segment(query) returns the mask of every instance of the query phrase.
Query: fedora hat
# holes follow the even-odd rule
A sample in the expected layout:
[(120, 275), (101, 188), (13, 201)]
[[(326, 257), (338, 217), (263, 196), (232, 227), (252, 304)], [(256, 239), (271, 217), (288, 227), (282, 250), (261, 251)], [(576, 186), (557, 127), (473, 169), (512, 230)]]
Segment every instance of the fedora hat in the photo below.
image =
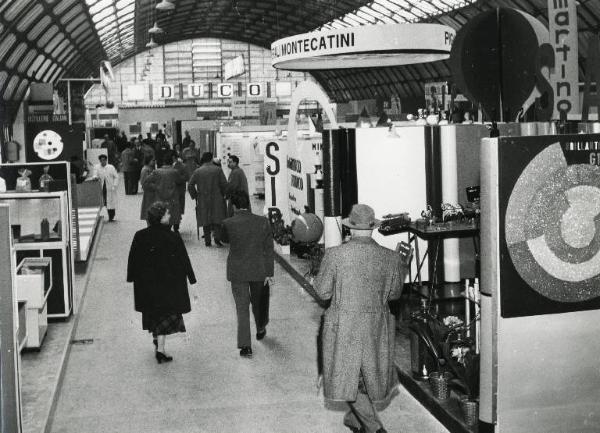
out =
[(379, 226), (380, 222), (375, 216), (374, 210), (370, 206), (363, 204), (354, 204), (348, 217), (342, 220), (343, 225), (352, 229), (359, 230), (373, 230)]

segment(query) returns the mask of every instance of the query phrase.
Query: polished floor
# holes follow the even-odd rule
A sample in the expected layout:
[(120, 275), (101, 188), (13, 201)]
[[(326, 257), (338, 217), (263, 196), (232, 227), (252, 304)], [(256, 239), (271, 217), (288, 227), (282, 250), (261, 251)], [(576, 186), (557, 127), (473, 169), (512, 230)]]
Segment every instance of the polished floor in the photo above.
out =
[[(158, 365), (155, 360), (151, 337), (141, 329), (141, 315), (133, 310), (132, 285), (125, 282), (128, 249), (134, 233), (146, 225), (138, 219), (141, 196), (124, 196), (121, 184), (116, 223), (105, 223), (89, 268), (89, 282), (74, 338), (86, 344), (72, 344), (55, 411), (50, 421), (50, 431), (57, 433), (128, 433), (177, 432), (272, 433), (348, 432), (342, 424), (343, 411), (324, 408), (322, 395), (317, 395), (315, 338), (321, 309), (308, 298), (296, 282), (277, 265), (271, 304), (271, 320), (266, 338), (262, 342), (253, 341), (254, 358), (241, 359), (235, 343), (236, 327), (235, 309), (230, 287), (225, 277), (226, 248), (206, 247), (197, 239), (192, 203), (188, 200), (182, 226), (182, 233), (199, 282), (190, 288), (192, 312), (184, 316), (188, 333), (167, 337), (167, 352), (175, 358), (172, 363)], [(388, 432), (439, 433), (448, 431), (404, 390), (400, 388), (400, 394), (381, 415)]]

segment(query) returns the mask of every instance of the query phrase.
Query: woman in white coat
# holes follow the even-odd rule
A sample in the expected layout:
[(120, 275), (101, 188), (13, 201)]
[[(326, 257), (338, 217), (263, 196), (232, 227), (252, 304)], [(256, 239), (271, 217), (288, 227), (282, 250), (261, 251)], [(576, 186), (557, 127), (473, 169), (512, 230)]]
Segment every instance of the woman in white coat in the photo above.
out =
[(100, 155), (99, 158), (100, 163), (94, 166), (93, 177), (99, 179), (102, 185), (103, 198), (104, 202), (104, 206), (106, 206), (110, 223), (114, 220), (117, 201), (117, 188), (119, 181), (119, 177), (115, 167), (107, 162), (108, 160), (106, 155)]

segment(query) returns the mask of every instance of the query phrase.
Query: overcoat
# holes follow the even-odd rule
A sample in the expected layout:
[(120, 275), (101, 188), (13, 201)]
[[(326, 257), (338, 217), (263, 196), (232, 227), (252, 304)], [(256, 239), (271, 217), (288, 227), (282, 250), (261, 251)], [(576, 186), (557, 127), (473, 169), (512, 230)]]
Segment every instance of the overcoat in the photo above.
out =
[(129, 254), (127, 272), (127, 282), (134, 282), (134, 305), (136, 311), (158, 315), (179, 314), (188, 313), (191, 309), (186, 278), (193, 285), (196, 281), (195, 276), (184, 244), (180, 236), (170, 231), (168, 227), (160, 224), (140, 230), (134, 235)]
[(138, 169), (138, 162), (136, 159), (136, 154), (134, 148), (127, 148), (121, 152), (121, 171), (126, 172), (136, 172)]
[[(229, 198), (234, 192), (239, 191), (243, 191), (247, 194), (249, 193), (248, 184), (246, 176), (243, 170), (239, 167), (235, 167), (230, 173), (228, 179), (227, 191), (226, 192)], [(232, 202), (229, 200), (227, 204), (227, 215), (231, 216), (234, 214)], [(250, 206), (248, 210), (251, 210)]]
[(210, 160), (195, 170), (188, 183), (188, 190), (192, 198), (196, 200), (196, 212), (197, 226), (203, 226), (211, 224), (221, 224), (226, 215), (226, 206), (224, 197), (226, 192), (227, 181), (221, 168), (216, 166)]
[(183, 159), (187, 174), (189, 179), (198, 167), (199, 160), (200, 158), (198, 150), (194, 148), (189, 147), (185, 147), (182, 152), (182, 159)]
[(185, 209), (185, 201), (186, 187), (186, 183), (189, 179), (186, 169), (185, 165), (179, 160), (178, 160), (173, 164), (173, 168), (179, 173), (179, 178), (177, 184), (176, 183), (179, 200), (180, 213), (184, 215)]
[(228, 218), (223, 221), (224, 234), (229, 241), (230, 245), (226, 271), (228, 281), (240, 282), (259, 281), (264, 281), (266, 277), (273, 277), (274, 267), (273, 240), (271, 228), (267, 218), (253, 214), (248, 210), (238, 210), (233, 217)]
[(147, 211), (150, 206), (155, 200), (155, 190), (145, 189), (145, 185), (146, 181), (150, 175), (154, 170), (154, 168), (150, 166), (146, 165), (141, 169), (140, 176), (140, 183), (142, 187), (143, 193), (142, 201), (141, 206), (140, 219), (145, 220), (147, 219)]
[(96, 164), (93, 168), (93, 177), (100, 179), (100, 186), (104, 183), (106, 184), (107, 198), (107, 209), (116, 209), (117, 205), (117, 188), (119, 181), (119, 176), (114, 166), (108, 163), (104, 168), (101, 164)]
[(355, 238), (345, 244), (327, 249), (314, 284), (315, 290), (323, 300), (331, 299), (331, 305), (325, 313), (322, 341), (324, 395), (326, 399), (344, 401), (355, 401), (361, 372), (369, 396), (375, 403), (383, 403), (391, 397), (398, 380), (394, 365), (395, 321), (389, 310), (388, 300), (400, 297), (406, 270), (398, 253), (380, 246), (371, 238)]
[[(170, 166), (162, 166), (151, 173), (143, 184), (144, 192), (153, 193), (153, 201), (164, 201), (168, 206), (171, 215), (170, 224), (179, 224), (181, 220), (181, 211), (177, 186), (181, 182), (185, 183), (185, 177), (178, 171)], [(142, 200), (147, 206), (145, 210), (141, 211), (145, 217), (148, 207), (152, 204)]]

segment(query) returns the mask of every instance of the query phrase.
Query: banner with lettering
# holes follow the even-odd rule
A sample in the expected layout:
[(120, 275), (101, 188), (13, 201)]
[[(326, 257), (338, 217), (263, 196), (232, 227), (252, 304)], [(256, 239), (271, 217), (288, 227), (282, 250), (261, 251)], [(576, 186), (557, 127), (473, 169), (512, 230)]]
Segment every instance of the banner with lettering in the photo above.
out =
[(286, 224), (290, 224), (288, 200), (288, 192), (287, 179), (288, 175), (287, 162), (287, 141), (285, 137), (277, 136), (274, 135), (270, 137), (257, 137), (258, 143), (264, 153), (264, 173), (265, 195), (265, 211), (272, 207), (277, 208), (281, 211), (283, 220)]
[(288, 177), (289, 205), (291, 219), (305, 212), (305, 208), (309, 203), (308, 195), (309, 191), (307, 174), (315, 173), (315, 165), (322, 165), (322, 137), (321, 133), (309, 133), (305, 131), (300, 131), (297, 137), (295, 146), (289, 146), (287, 159)]
[(576, 0), (548, 0), (548, 17), (550, 36), (550, 42), (554, 51), (555, 63), (553, 72), (550, 77), (551, 82), (554, 92), (554, 102), (553, 119), (559, 119), (561, 110), (567, 113), (579, 113), (579, 92), (578, 39)]

